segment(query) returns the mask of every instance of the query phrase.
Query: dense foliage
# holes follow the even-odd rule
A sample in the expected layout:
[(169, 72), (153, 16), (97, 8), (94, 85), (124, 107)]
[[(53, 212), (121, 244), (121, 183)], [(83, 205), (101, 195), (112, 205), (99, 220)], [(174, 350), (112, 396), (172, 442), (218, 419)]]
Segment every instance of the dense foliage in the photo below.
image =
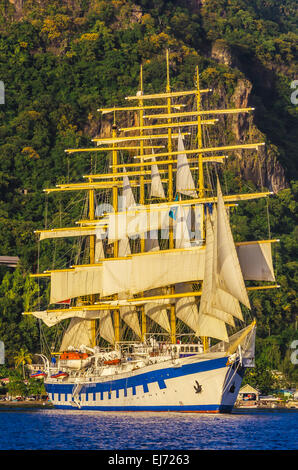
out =
[[(294, 78), (297, 49), (297, 19), (294, 0), (207, 0), (203, 1), (127, 0), (61, 0), (45, 1), (25, 0), (22, 7), (16, 7), (9, 0), (0, 0), (0, 78), (5, 84), (5, 105), (0, 105), (0, 255), (18, 255), (21, 261), (18, 269), (0, 267), (0, 338), (5, 342), (8, 360), (12, 360), (15, 351), (25, 345), (31, 353), (39, 351), (43, 333), (51, 342), (53, 333), (46, 331), (40, 332), (38, 320), (20, 315), (25, 309), (39, 307), (38, 284), (27, 276), (29, 272), (36, 271), (38, 261), (45, 270), (47, 260), (51, 258), (53, 246), (47, 242), (39, 260), (33, 231), (44, 226), (50, 220), (68, 222), (77, 215), (76, 207), (68, 197), (45, 197), (42, 190), (59, 182), (79, 181), (82, 175), (102, 163), (82, 154), (65, 155), (64, 148), (84, 146), (98, 133), (101, 123), (96, 110), (101, 106), (124, 102), (124, 97), (138, 89), (140, 63), (144, 63), (144, 79), (147, 92), (164, 90), (165, 76), (164, 56), (166, 47), (171, 50), (171, 79), (173, 89), (193, 86), (194, 67), (199, 64), (202, 84), (213, 87), (219, 102), (224, 98), (231, 99), (240, 79), (247, 79), (253, 85), (249, 101), (257, 108), (253, 129), (265, 138), (286, 172), (288, 186), (270, 199), (268, 208), (263, 200), (239, 206), (232, 216), (236, 239), (268, 238), (267, 209), (269, 214), (271, 237), (280, 238), (280, 244), (273, 249), (280, 290), (252, 294), (253, 314), (257, 319), (260, 356), (265, 367), (282, 369), (292, 377), (297, 374), (289, 359), (289, 346), (296, 333), (296, 264), (297, 246), (296, 209), (297, 192), (295, 155), (297, 108), (290, 101), (290, 83)], [(228, 190), (239, 189), (239, 172), (228, 166), (222, 175)], [(228, 63), (218, 63), (210, 52), (215, 45), (232, 56)], [(65, 245), (57, 243), (54, 256), (63, 263)], [(262, 184), (255, 180), (245, 182), (251, 189)]]

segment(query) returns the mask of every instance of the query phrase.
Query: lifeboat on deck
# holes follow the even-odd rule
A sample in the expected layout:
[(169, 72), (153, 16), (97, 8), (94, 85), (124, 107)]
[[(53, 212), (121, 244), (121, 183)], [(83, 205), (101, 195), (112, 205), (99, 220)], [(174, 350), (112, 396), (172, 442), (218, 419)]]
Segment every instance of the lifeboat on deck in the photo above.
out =
[(90, 360), (90, 356), (86, 353), (84, 353), (76, 351), (64, 351), (60, 356), (59, 361), (60, 367), (64, 368), (65, 367), (72, 369), (76, 369), (78, 370), (84, 367), (88, 364)]
[(42, 378), (47, 377), (47, 374), (45, 372), (41, 371), (37, 371), (37, 372), (30, 374), (30, 378)]
[(51, 378), (60, 378), (62, 379), (68, 377), (68, 373), (60, 371), (56, 373), (51, 375)]
[(104, 361), (104, 365), (118, 365), (120, 363), (120, 359), (111, 359), (113, 360), (108, 360)]

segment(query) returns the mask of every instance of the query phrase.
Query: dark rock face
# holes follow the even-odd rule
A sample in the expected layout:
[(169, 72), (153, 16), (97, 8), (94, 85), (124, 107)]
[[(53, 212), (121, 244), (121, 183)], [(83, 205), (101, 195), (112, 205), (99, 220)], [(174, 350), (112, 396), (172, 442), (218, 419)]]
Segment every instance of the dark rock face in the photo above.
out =
[[(275, 193), (287, 187), (287, 183), (284, 169), (278, 160), (278, 148), (271, 144), (267, 144), (264, 148), (253, 154), (246, 152), (238, 151), (236, 154), (240, 161), (240, 167), (242, 175), (246, 179), (251, 179), (254, 183), (260, 187), (265, 186)], [(266, 136), (260, 132), (254, 123), (252, 114), (241, 113), (233, 115), (232, 120), (231, 129), (237, 141), (242, 143), (254, 141), (259, 142), (266, 142)], [(210, 52), (210, 57), (219, 63), (231, 67), (241, 68), (238, 59), (229, 46), (222, 40), (218, 40), (212, 44)], [(253, 85), (246, 77), (238, 80), (234, 93), (231, 98), (232, 105), (237, 108), (250, 107), (250, 99)]]

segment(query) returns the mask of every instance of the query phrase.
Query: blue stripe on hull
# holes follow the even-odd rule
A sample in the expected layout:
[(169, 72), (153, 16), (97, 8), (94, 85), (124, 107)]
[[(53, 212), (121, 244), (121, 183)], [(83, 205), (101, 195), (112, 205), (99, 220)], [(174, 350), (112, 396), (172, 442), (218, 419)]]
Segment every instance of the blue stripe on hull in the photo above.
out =
[(221, 413), (225, 412), (228, 413), (232, 411), (233, 406), (217, 405), (198, 405), (176, 406), (83, 406), (79, 409), (72, 406), (62, 405), (55, 405), (55, 408), (69, 410), (69, 409), (81, 411), (88, 411), (117, 412), (158, 412), (191, 412), (214, 413)]

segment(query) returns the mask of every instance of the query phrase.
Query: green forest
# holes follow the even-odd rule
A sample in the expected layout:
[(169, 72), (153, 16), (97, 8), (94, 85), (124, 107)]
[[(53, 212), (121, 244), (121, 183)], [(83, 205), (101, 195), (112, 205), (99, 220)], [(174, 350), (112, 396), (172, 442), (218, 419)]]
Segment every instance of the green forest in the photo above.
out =
[[(80, 153), (67, 156), (64, 149), (87, 146), (100, 131), (102, 122), (97, 108), (125, 104), (125, 96), (134, 95), (139, 87), (140, 64), (143, 64), (145, 93), (164, 91), (166, 79), (165, 50), (170, 50), (171, 86), (173, 90), (192, 89), (194, 82), (195, 67), (199, 66), (201, 86), (214, 89), (214, 102), (220, 106), (246, 103), (256, 109), (249, 123), (237, 122), (224, 128), (225, 135), (214, 136), (228, 142), (248, 142), (251, 137), (266, 142), (266, 149), (258, 159), (255, 154), (234, 155), (220, 172), (225, 192), (270, 190), (274, 193), (267, 201), (262, 199), (240, 204), (231, 212), (233, 234), (236, 241), (273, 238), (279, 239), (273, 250), (276, 279), (281, 288), (250, 293), (252, 308), (250, 315), (257, 319), (256, 369), (250, 376), (250, 384), (262, 387), (269, 369), (284, 372), (289, 386), (298, 382), (297, 366), (291, 363), (291, 342), (297, 338), (297, 195), (298, 191), (296, 159), (298, 106), (290, 100), (294, 90), (291, 85), (297, 75), (297, 12), (294, 0), (50, 0), (0, 0), (0, 80), (5, 84), (5, 103), (0, 105), (0, 256), (19, 256), (20, 262), (16, 269), (0, 265), (0, 340), (5, 342), (7, 367), (14, 367), (14, 358), (22, 348), (32, 354), (40, 352), (45, 340), (51, 343), (60, 332), (53, 332), (33, 317), (23, 316), (22, 312), (39, 307), (46, 299), (39, 296), (39, 283), (28, 275), (48, 268), (53, 254), (53, 242), (45, 242), (40, 254), (34, 231), (61, 220), (62, 213), (64, 226), (70, 225), (81, 214), (68, 196), (45, 196), (43, 190), (65, 182), (80, 182), (83, 175), (101, 166), (102, 161)], [(70, 249), (66, 241), (55, 246), (55, 257), (62, 268), (65, 263), (65, 248)]]

